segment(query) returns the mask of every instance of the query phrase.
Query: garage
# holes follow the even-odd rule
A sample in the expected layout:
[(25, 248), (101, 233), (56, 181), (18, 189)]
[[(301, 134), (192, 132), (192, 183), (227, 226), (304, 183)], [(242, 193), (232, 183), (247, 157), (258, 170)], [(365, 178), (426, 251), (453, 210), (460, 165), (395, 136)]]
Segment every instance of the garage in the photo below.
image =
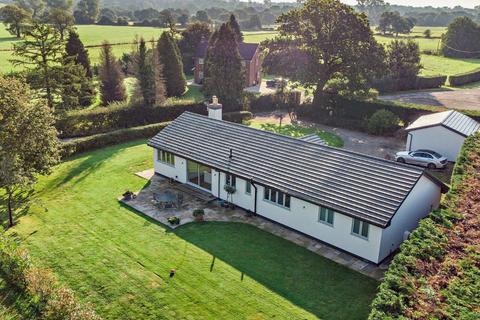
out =
[(406, 146), (407, 150), (411, 151), (424, 149), (436, 151), (444, 156), (450, 161), (454, 162), (458, 155), (465, 139), (469, 136), (480, 130), (480, 124), (473, 119), (457, 111), (451, 110), (422, 116), (405, 129), (408, 133)]

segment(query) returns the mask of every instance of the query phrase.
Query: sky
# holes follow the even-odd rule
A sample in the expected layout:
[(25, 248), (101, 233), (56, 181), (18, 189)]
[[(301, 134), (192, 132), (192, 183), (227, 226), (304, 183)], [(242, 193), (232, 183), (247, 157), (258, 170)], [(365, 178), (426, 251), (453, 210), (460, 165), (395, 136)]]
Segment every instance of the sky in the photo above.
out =
[[(445, 7), (443, 6), (452, 7), (459, 5), (465, 7), (472, 8), (480, 4), (480, 0), (387, 0), (388, 3), (402, 5), (419, 6)], [(354, 0), (343, 0), (341, 1), (350, 4), (354, 4), (357, 2)]]

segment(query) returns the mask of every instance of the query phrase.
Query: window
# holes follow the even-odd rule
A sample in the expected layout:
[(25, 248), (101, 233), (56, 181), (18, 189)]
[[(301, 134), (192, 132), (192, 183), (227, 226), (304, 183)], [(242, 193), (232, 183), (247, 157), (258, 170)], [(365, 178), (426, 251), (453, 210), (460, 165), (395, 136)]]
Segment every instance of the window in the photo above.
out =
[(231, 174), (226, 174), (225, 183), (227, 185), (234, 187), (236, 187), (236, 177)]
[(157, 149), (157, 159), (158, 161), (169, 165), (174, 166), (174, 155), (171, 153), (164, 150)]
[(290, 208), (290, 196), (282, 192), (272, 188), (269, 188), (265, 187), (264, 192), (264, 200), (277, 204), (283, 207)]
[(204, 59), (203, 58), (199, 58), (198, 60), (198, 64), (203, 65), (204, 63)]
[(246, 186), (245, 193), (247, 194), (251, 194), (251, 183), (250, 181), (246, 181)]
[(369, 229), (369, 224), (365, 222), (358, 219), (353, 218), (352, 227), (352, 234), (353, 234), (362, 238), (367, 239), (368, 239)]
[(319, 222), (321, 222), (328, 225), (333, 226), (334, 216), (334, 211), (330, 209), (324, 207), (320, 207), (319, 216)]

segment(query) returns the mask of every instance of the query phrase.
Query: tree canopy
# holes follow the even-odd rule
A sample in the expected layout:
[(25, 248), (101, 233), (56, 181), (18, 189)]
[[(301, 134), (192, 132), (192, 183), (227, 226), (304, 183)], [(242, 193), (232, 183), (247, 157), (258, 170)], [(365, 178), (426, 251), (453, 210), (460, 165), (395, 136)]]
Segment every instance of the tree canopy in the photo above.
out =
[(476, 58), (480, 57), (480, 25), (477, 24), (468, 17), (458, 17), (448, 27), (446, 34), (445, 33), (442, 39), (442, 51), (445, 56), (457, 58)]
[(266, 44), (270, 52), (268, 53), (283, 59), (283, 64), (295, 65), (296, 68), (289, 68), (289, 77), (300, 82), (306, 86), (315, 88), (315, 99), (319, 99), (326, 90), (340, 92), (351, 95), (363, 95), (369, 91), (373, 78), (383, 75), (384, 48), (375, 40), (366, 16), (362, 13), (355, 12), (353, 8), (336, 0), (308, 0), (303, 5), (280, 16), (278, 20), (280, 36)]
[(39, 175), (48, 174), (52, 166), (58, 162), (59, 158), (57, 132), (54, 126), (55, 120), (54, 115), (43, 99), (32, 99), (32, 93), (27, 85), (15, 79), (0, 77), (0, 135), (0, 205), (5, 209), (9, 217), (9, 225), (12, 226), (14, 212), (25, 204), (32, 186)]
[(3, 22), (3, 24), (7, 26), (7, 31), (18, 38), (20, 38), (22, 34), (22, 30), (26, 24), (29, 22), (32, 17), (30, 12), (22, 8), (12, 4), (10, 4), (0, 8), (0, 17)]

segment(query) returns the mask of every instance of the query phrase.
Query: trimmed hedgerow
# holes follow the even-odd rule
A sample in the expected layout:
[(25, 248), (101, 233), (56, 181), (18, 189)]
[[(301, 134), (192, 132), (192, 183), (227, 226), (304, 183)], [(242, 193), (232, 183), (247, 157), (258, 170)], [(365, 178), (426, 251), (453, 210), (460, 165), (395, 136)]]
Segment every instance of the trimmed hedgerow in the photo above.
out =
[(449, 76), (449, 84), (452, 86), (459, 86), (471, 83), (480, 81), (480, 69), (477, 69), (470, 72), (454, 75)]
[(385, 78), (377, 80), (373, 83), (373, 87), (381, 93), (401, 91), (429, 89), (438, 88), (446, 84), (447, 76), (441, 75), (439, 76), (418, 76), (414, 78)]
[(480, 171), (480, 133), (467, 138), (454, 169), (451, 188), (442, 202), (441, 208), (422, 221), (419, 226), (402, 245), (389, 268), (372, 304), (372, 309), (369, 319), (477, 319), (480, 306), (480, 255), (477, 248), (480, 234), (480, 220), (478, 216), (479, 205)]
[[(80, 153), (101, 148), (112, 145), (139, 139), (147, 139), (152, 137), (169, 124), (171, 122), (162, 122), (148, 125), (116, 130), (110, 132), (93, 135), (86, 137), (77, 138), (65, 141), (62, 145), (62, 157), (65, 158)], [(252, 118), (252, 114), (246, 111), (226, 113), (223, 116), (224, 120), (239, 123)]]
[[(303, 104), (297, 108), (298, 119), (302, 119), (325, 124), (359, 130), (367, 130), (368, 121), (376, 111), (383, 109), (387, 110), (398, 116), (405, 126), (412, 122), (422, 115), (448, 110), (441, 107), (400, 103), (377, 100), (364, 100), (350, 99), (336, 95), (327, 95), (321, 103), (317, 103)], [(480, 120), (480, 112), (473, 110), (462, 110), (461, 112), (469, 116), (478, 121)]]

